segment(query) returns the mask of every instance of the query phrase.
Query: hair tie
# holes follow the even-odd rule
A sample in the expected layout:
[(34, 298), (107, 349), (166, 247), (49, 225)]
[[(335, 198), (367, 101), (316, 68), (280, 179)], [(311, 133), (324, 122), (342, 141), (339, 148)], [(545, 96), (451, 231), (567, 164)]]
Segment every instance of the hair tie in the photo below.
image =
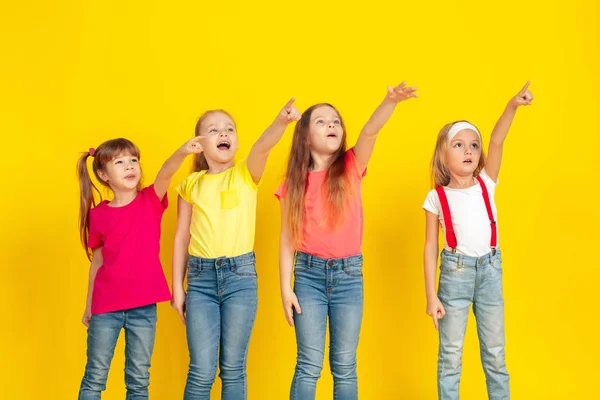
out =
[(475, 131), (481, 140), (481, 136), (478, 130), (475, 126), (468, 122), (458, 122), (454, 124), (453, 124), (451, 128), (448, 133), (448, 142), (451, 142), (454, 137), (459, 131), (467, 129)]
[(89, 148), (89, 155), (93, 157), (94, 157), (95, 153), (96, 150), (93, 148)]

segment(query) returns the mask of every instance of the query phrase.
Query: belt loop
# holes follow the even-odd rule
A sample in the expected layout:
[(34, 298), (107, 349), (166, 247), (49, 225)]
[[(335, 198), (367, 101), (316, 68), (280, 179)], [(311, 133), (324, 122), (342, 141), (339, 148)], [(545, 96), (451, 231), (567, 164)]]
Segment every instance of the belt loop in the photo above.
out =
[(312, 255), (308, 254), (307, 255), (307, 266), (309, 266), (310, 268), (312, 260)]
[(346, 258), (343, 258), (343, 266), (344, 270), (346, 270), (348, 265), (348, 257), (344, 257)]

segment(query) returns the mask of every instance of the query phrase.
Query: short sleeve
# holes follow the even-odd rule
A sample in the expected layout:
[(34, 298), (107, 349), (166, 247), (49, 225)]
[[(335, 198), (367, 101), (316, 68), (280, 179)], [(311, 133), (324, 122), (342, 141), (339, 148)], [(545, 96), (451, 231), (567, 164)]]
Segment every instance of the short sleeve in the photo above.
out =
[(480, 172), (479, 175), (483, 180), (487, 187), (494, 187), (500, 182), (498, 181), (493, 181), (491, 177), (490, 178), (484, 167)]
[(144, 197), (147, 197), (150, 202), (155, 209), (157, 211), (162, 214), (168, 207), (168, 195), (166, 191), (162, 200), (159, 199), (154, 188), (153, 184), (143, 189), (142, 189)]
[(89, 225), (88, 244), (88, 248), (93, 249), (97, 248), (103, 245), (103, 236), (100, 229), (101, 229), (99, 221), (102, 219), (97, 215), (99, 211), (95, 209), (90, 210), (89, 217)]
[(344, 160), (346, 165), (349, 169), (353, 176), (360, 180), (366, 176), (367, 172), (367, 168), (364, 169), (364, 171), (359, 171), (359, 170), (355, 154), (353, 148), (352, 148), (345, 152)]
[(439, 201), (438, 196), (435, 190), (430, 190), (432, 191), (429, 191), (422, 207), (427, 211), (439, 216), (440, 215), (439, 206)]
[(258, 183), (255, 183), (253, 178), (248, 168), (247, 159), (244, 159), (238, 162), (234, 168), (236, 169), (236, 174), (241, 175), (245, 183), (254, 189), (257, 189), (260, 184), (262, 180), (262, 176)]
[(282, 182), (274, 194), (277, 199), (280, 200), (286, 196), (287, 192), (287, 186), (285, 181), (283, 182)]
[(191, 194), (193, 187), (197, 181), (201, 173), (202, 172), (196, 172), (189, 175), (180, 185), (176, 187), (176, 191), (187, 203), (192, 203), (191, 198)]

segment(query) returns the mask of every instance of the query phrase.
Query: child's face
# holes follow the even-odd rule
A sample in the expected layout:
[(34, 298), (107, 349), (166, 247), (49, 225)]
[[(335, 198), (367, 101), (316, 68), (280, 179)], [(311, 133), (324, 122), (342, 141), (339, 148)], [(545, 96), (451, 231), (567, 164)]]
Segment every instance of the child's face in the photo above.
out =
[(333, 154), (339, 149), (343, 139), (343, 129), (341, 125), (341, 120), (338, 114), (332, 107), (326, 106), (321, 106), (312, 111), (309, 128), (309, 141), (310, 149), (321, 154)]
[(472, 176), (479, 163), (481, 155), (481, 140), (478, 134), (474, 131), (470, 129), (466, 129), (458, 132), (451, 141), (448, 146), (446, 157), (446, 165), (452, 174), (459, 176)]
[(138, 158), (126, 151), (119, 154), (105, 165), (103, 170), (98, 170), (98, 175), (114, 190), (126, 191), (136, 189), (141, 179), (141, 169)]
[(235, 124), (233, 120), (224, 113), (216, 112), (206, 117), (200, 128), (200, 134), (206, 138), (202, 142), (203, 151), (206, 158), (219, 163), (227, 163), (233, 160), (238, 147), (238, 142)]

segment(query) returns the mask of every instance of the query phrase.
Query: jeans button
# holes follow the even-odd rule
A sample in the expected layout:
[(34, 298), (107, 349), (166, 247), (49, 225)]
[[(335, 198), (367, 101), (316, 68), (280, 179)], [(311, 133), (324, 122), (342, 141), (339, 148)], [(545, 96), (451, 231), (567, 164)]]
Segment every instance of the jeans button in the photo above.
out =
[(480, 265), (483, 264), (483, 259), (480, 259), (478, 262)]

